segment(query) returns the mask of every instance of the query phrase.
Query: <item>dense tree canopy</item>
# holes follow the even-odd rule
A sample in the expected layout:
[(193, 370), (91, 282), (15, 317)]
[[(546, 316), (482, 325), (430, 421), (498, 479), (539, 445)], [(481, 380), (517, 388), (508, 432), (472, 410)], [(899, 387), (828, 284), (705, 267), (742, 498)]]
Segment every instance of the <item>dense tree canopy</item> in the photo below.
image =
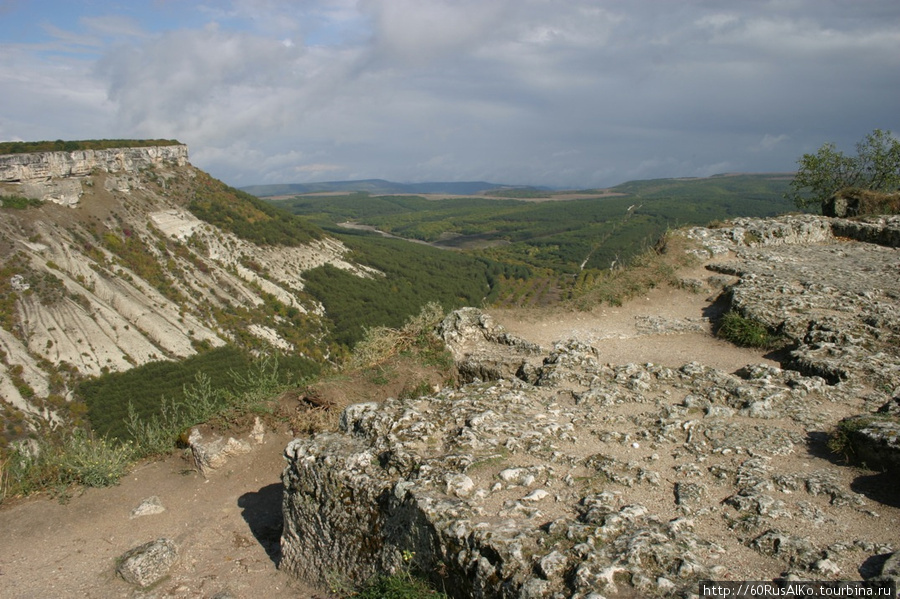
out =
[(851, 188), (888, 192), (896, 191), (900, 185), (900, 141), (889, 132), (876, 129), (857, 144), (857, 156), (847, 156), (837, 150), (833, 143), (826, 143), (814, 154), (804, 154), (798, 161), (800, 167), (785, 196), (802, 209), (822, 203), (840, 189)]

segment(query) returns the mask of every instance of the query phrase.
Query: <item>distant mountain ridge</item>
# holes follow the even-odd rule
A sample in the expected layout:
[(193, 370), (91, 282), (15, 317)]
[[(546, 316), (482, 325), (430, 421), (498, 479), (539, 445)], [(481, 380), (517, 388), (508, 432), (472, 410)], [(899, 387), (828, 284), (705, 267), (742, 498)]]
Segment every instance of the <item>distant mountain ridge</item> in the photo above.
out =
[(400, 183), (379, 179), (365, 179), (367, 180), (335, 181), (308, 183), (257, 185), (244, 187), (240, 189), (258, 197), (267, 197), (316, 193), (341, 192), (367, 192), (371, 194), (430, 194), (439, 193), (457, 195), (475, 195), (488, 191), (500, 189), (536, 189), (547, 190), (551, 188), (501, 184), (481, 181)]

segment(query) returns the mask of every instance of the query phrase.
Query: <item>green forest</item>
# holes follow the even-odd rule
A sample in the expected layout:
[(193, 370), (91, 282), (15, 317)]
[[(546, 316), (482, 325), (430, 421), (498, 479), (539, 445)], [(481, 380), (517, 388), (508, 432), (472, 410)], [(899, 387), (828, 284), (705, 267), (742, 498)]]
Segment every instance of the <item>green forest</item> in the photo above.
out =
[(309, 224), (307, 219), (299, 218), (243, 191), (231, 187), (205, 173), (198, 173), (193, 185), (193, 197), (189, 205), (190, 211), (198, 218), (232, 233), (243, 239), (262, 245), (300, 246), (321, 237), (322, 233), (318, 228)]
[(376, 326), (398, 327), (427, 303), (436, 302), (446, 310), (485, 303), (496, 289), (501, 276), (515, 276), (515, 270), (498, 263), (461, 253), (446, 251), (428, 246), (395, 239), (388, 239), (372, 234), (341, 234), (341, 240), (353, 251), (349, 257), (355, 262), (376, 269), (384, 274), (362, 279), (328, 264), (305, 273), (306, 290), (324, 305), (333, 341), (347, 349), (361, 339), (365, 328)]
[[(697, 179), (669, 179), (626, 183), (606, 191), (588, 190), (581, 194), (595, 196), (581, 199), (556, 200), (572, 193), (549, 194), (549, 201), (472, 197), (444, 199), (431, 199), (421, 196), (374, 196), (364, 193), (335, 196), (300, 196), (276, 202), (296, 214), (304, 215), (321, 227), (339, 236), (346, 231), (338, 225), (347, 221), (370, 226), (399, 237), (429, 242), (438, 247), (466, 249), (467, 254), (507, 265), (520, 265), (559, 274), (575, 274), (585, 269), (608, 269), (613, 261), (624, 263), (651, 245), (667, 230), (687, 225), (699, 225), (740, 216), (771, 216), (793, 210), (793, 205), (783, 197), (789, 183), (786, 177), (759, 175), (736, 175)], [(529, 190), (527, 194), (548, 193)]]

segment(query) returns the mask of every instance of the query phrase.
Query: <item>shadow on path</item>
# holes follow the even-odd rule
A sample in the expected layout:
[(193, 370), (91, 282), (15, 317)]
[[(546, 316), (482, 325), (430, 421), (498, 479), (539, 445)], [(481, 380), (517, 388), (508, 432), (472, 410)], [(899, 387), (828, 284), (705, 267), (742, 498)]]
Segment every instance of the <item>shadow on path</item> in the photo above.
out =
[(282, 505), (283, 485), (279, 483), (274, 483), (261, 488), (259, 491), (242, 494), (237, 503), (242, 510), (242, 516), (247, 523), (251, 532), (274, 563), (278, 565), (281, 557), (280, 540), (283, 526)]

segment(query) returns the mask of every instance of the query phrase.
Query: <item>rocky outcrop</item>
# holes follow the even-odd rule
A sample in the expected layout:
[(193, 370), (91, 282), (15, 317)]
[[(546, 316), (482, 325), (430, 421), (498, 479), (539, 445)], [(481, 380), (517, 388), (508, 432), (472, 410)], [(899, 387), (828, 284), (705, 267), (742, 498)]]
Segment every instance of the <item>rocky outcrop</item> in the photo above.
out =
[(897, 214), (900, 210), (900, 193), (885, 193), (871, 190), (851, 188), (847, 188), (838, 191), (822, 203), (822, 212), (824, 216), (846, 218), (874, 214)]
[(118, 178), (108, 181), (114, 186), (127, 190), (138, 183), (121, 177), (164, 166), (176, 167), (188, 164), (188, 146), (180, 145), (132, 147), (98, 150), (81, 150), (69, 152), (42, 152), (0, 155), (0, 196), (11, 195), (52, 202), (71, 207), (77, 205), (84, 192), (84, 185), (91, 185), (90, 176), (98, 172), (117, 174)]
[(0, 183), (26, 183), (56, 178), (85, 177), (98, 170), (110, 173), (125, 172), (136, 172), (142, 169), (158, 167), (164, 164), (179, 166), (187, 165), (189, 152), (186, 144), (165, 146), (133, 147), (98, 150), (81, 150), (69, 152), (43, 152), (0, 155)]
[(843, 448), (852, 460), (868, 468), (889, 472), (894, 477), (900, 476), (900, 416), (879, 413), (858, 415), (844, 419), (838, 425), (838, 434), (842, 436)]
[(898, 249), (837, 239), (827, 218), (800, 216), (767, 221), (744, 219), (729, 227), (685, 232), (704, 245), (698, 252), (716, 261), (715, 271), (731, 278), (727, 292), (734, 308), (786, 334), (795, 345), (789, 364), (801, 370), (750, 364), (733, 374), (695, 364), (605, 364), (602, 344), (564, 339), (549, 350), (511, 345), (486, 314), (471, 309), (452, 314), (439, 329), (462, 368), (480, 364), (468, 385), (419, 398), (353, 405), (344, 411), (338, 432), (293, 441), (286, 449), (282, 569), (321, 583), (337, 575), (360, 581), (377, 572), (412, 569), (425, 573), (454, 597), (513, 597), (686, 596), (695, 593), (700, 579), (853, 579), (867, 560), (897, 550), (894, 531), (900, 508), (855, 484), (859, 472), (839, 463), (823, 449), (826, 436), (844, 418), (878, 409), (899, 384), (897, 342), (900, 289), (895, 290)]
[(701, 242), (712, 255), (733, 257), (711, 263), (709, 269), (736, 277), (728, 292), (732, 308), (786, 336), (793, 345), (790, 366), (806, 373), (822, 376), (831, 382), (861, 377), (892, 389), (900, 387), (900, 279), (896, 277), (900, 253), (900, 217), (877, 217), (856, 221), (804, 216), (768, 220), (738, 219), (735, 227), (719, 229), (692, 229), (686, 235)]
[[(414, 554), (415, 569), (449, 579), (443, 585), (456, 597), (585, 597), (592, 593), (688, 593), (701, 578), (771, 578), (791, 570), (812, 576), (821, 560), (829, 559), (842, 574), (851, 575), (862, 555), (855, 545), (888, 540), (867, 500), (850, 490), (847, 475), (821, 459), (810, 464), (805, 443), (810, 433), (828, 426), (836, 407), (850, 400), (847, 391), (828, 386), (825, 381), (770, 367), (751, 367), (737, 376), (691, 364), (675, 369), (651, 365), (603, 365), (591, 348), (572, 342), (556, 346), (540, 370), (540, 386), (516, 379), (473, 384), (420, 399), (351, 406), (343, 414), (340, 432), (292, 442), (287, 449), (281, 567), (302, 577), (321, 581), (337, 572), (359, 581), (375, 573), (407, 567), (402, 556)], [(770, 537), (782, 522), (790, 522), (793, 537), (805, 539), (798, 551)], [(837, 524), (851, 519), (858, 522), (851, 531)]]
[[(437, 332), (453, 355), (460, 380), (464, 382), (472, 382), (476, 380), (495, 380), (506, 378), (527, 376), (529, 365), (542, 350), (539, 346), (509, 334), (487, 314), (475, 308), (463, 308), (448, 315), (439, 326)], [(504, 351), (497, 351), (498, 345)]]

